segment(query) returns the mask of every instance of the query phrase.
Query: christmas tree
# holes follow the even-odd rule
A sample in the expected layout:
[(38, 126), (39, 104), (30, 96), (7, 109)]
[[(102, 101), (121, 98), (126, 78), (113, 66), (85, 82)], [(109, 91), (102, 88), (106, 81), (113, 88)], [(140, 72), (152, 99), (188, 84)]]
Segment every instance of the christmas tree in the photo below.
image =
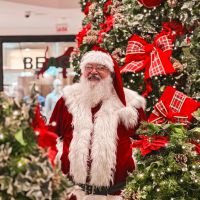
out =
[[(199, 166), (200, 158), (200, 145), (198, 144), (200, 141), (199, 127), (188, 131), (181, 125), (175, 124), (159, 125), (144, 123), (137, 132), (141, 140), (132, 143), (133, 147), (139, 147), (140, 150), (136, 152), (137, 169), (130, 175), (125, 189), (122, 193), (124, 200), (146, 199), (149, 200), (153, 199), (158, 200), (178, 199), (185, 200), (196, 200), (200, 199), (200, 164)], [(200, 112), (195, 116), (199, 119)]]
[[(200, 80), (200, 8), (200, 1), (196, 0), (154, 0), (150, 1), (146, 0), (103, 0), (99, 1), (91, 0), (81, 0), (81, 4), (82, 10), (85, 14), (82, 30), (78, 33), (76, 38), (78, 47), (74, 49), (71, 55), (71, 63), (77, 73), (75, 80), (79, 79), (80, 75), (79, 63), (81, 58), (84, 53), (92, 49), (95, 44), (105, 49), (115, 58), (119, 65), (124, 83), (125, 87), (136, 91), (146, 97), (147, 103), (147, 107), (146, 111), (148, 119), (148, 123), (143, 124), (137, 132), (140, 138), (139, 142), (133, 142), (133, 148), (141, 149), (137, 152), (138, 169), (130, 175), (125, 191), (123, 193), (125, 199), (200, 199), (199, 194), (200, 190), (199, 145), (200, 125), (199, 120)], [(148, 152), (144, 154), (144, 148)], [(168, 124), (163, 126), (158, 124)]]
[(38, 147), (37, 141), (37, 137), (31, 125), (34, 115), (34, 101), (27, 104), (12, 99), (1, 93), (0, 96), (0, 199), (25, 200), (38, 199), (36, 200), (49, 199), (66, 199), (67, 189), (69, 186), (69, 182), (62, 176), (61, 172), (53, 168), (47, 156), (46, 150)]

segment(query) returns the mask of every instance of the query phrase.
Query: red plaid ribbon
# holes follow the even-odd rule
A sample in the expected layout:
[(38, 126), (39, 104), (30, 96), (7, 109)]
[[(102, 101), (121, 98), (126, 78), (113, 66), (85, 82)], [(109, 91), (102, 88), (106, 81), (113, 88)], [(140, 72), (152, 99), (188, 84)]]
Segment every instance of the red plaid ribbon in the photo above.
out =
[(181, 109), (187, 97), (186, 95), (178, 91), (175, 91), (175, 92), (172, 99), (170, 103), (170, 108), (175, 112), (180, 112)]
[(169, 106), (161, 100), (154, 106), (153, 114), (155, 114), (158, 118), (154, 119), (156, 120), (150, 121), (153, 123), (160, 124), (170, 122), (168, 121), (175, 123), (180, 123), (186, 125), (187, 125), (191, 122), (188, 121), (188, 116), (183, 116), (180, 111), (182, 106), (184, 102), (187, 97), (183, 94), (177, 91), (176, 91)]
[(169, 39), (167, 35), (163, 34), (159, 34), (155, 39), (155, 40), (153, 44), (149, 44), (142, 38), (137, 35), (133, 35), (130, 39), (128, 43), (128, 45), (126, 53), (126, 65), (121, 69), (121, 73), (128, 72), (138, 72), (144, 69), (145, 69), (145, 79), (147, 79), (153, 76), (161, 75), (175, 72), (175, 70), (169, 59), (171, 55), (172, 51), (172, 43), (171, 39)]
[(173, 73), (176, 71), (175, 70), (171, 62), (170, 63), (170, 59), (172, 52), (172, 41), (166, 34), (160, 33), (161, 34), (157, 35), (155, 39), (153, 44), (149, 44), (142, 38), (137, 35), (133, 35), (130, 39), (128, 43), (126, 54), (125, 62), (125, 66), (122, 67), (120, 71), (122, 73), (128, 72), (132, 72), (136, 73), (141, 71), (141, 70), (145, 69), (145, 72), (144, 76), (146, 87), (146, 91), (144, 91), (143, 96), (148, 96), (148, 95), (152, 90), (151, 86), (151, 82), (146, 80), (154, 76), (162, 75), (167, 74)]

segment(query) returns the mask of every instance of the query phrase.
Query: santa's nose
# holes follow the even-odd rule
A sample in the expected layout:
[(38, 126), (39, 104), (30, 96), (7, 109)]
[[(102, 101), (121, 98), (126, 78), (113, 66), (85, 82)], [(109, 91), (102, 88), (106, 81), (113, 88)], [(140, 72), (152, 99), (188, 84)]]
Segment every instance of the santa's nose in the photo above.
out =
[(91, 72), (90, 73), (94, 74), (98, 74), (98, 73), (97, 69), (93, 67)]

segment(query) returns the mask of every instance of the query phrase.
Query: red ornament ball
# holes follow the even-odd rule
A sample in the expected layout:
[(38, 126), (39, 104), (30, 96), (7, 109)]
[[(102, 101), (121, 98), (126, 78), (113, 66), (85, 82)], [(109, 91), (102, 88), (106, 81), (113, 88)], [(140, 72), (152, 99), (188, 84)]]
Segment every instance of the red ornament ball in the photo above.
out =
[(159, 6), (164, 0), (137, 0), (146, 7), (149, 8), (151, 8)]

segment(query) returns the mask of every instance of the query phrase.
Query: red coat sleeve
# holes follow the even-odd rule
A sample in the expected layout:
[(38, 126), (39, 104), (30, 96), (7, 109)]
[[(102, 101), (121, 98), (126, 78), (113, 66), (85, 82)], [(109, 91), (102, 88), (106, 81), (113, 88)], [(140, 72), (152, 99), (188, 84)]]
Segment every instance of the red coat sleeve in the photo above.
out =
[(62, 97), (57, 103), (50, 119), (49, 126), (49, 130), (55, 133), (60, 137), (62, 138), (63, 144), (62, 154), (60, 160), (61, 158), (61, 168), (64, 174), (67, 174), (69, 170), (69, 158), (68, 160), (69, 149), (70, 143), (72, 139), (73, 126), (72, 125), (72, 117), (71, 112), (70, 114), (66, 105), (65, 106), (65, 101)]
[(69, 129), (71, 129), (71, 121), (72, 117), (70, 113), (69, 113), (66, 104), (65, 106), (65, 101), (62, 96), (58, 101), (55, 107), (51, 117), (49, 123), (48, 129), (53, 132), (57, 134), (59, 137), (63, 137), (68, 130)]

